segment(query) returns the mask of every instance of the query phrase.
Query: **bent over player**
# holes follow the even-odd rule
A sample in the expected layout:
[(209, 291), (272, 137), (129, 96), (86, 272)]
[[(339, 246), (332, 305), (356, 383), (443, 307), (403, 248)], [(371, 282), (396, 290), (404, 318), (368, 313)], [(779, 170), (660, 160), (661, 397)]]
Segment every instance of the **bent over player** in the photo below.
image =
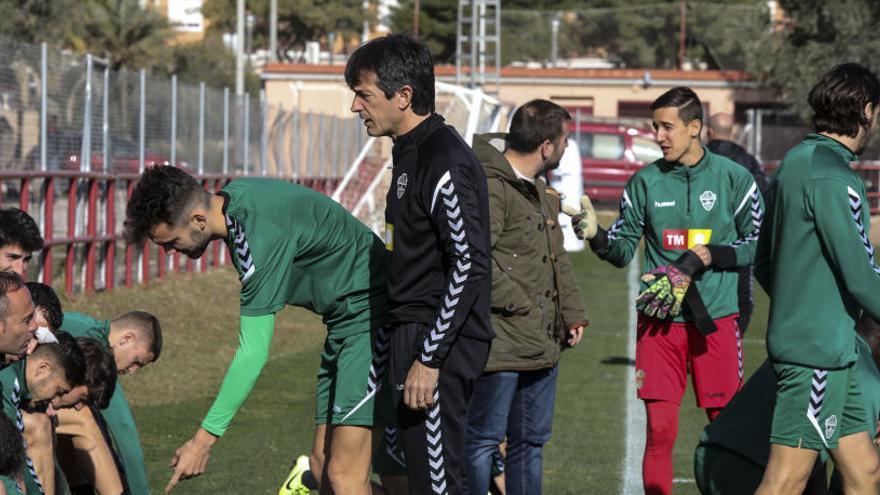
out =
[(319, 193), (298, 185), (267, 179), (241, 179), (231, 182), (215, 195), (207, 192), (187, 173), (172, 167), (157, 167), (145, 170), (128, 204), (126, 226), (127, 241), (137, 243), (147, 238), (169, 251), (178, 251), (192, 258), (202, 257), (211, 240), (225, 239), (241, 281), (239, 345), (216, 399), (196, 434), (177, 450), (171, 464), (177, 467), (166, 489), (170, 491), (180, 481), (203, 473), (212, 447), (226, 430), (251, 390), (267, 360), (275, 323), (275, 314), (287, 305), (304, 307), (321, 315), (328, 330), (318, 375), (315, 450), (327, 453), (323, 473), (329, 480), (321, 488), (349, 494), (370, 493), (369, 475), (374, 388), (368, 391), (372, 354), (371, 335), (382, 326), (386, 317), (385, 264), (386, 256), (381, 240), (334, 201)]
[(584, 211), (572, 219), (577, 233), (590, 241), (591, 248), (601, 258), (619, 267), (629, 264), (642, 236), (645, 240), (643, 292), (640, 297), (636, 351), (636, 376), (639, 398), (645, 402), (647, 417), (647, 437), (642, 471), (647, 494), (670, 494), (672, 487), (672, 451), (677, 434), (680, 402), (685, 389), (687, 370), (691, 370), (698, 407), (704, 408), (711, 421), (727, 403), (742, 384), (743, 364), (740, 332), (737, 326), (737, 267), (752, 264), (763, 213), (763, 202), (752, 175), (738, 164), (714, 154), (699, 144), (703, 118), (701, 101), (690, 88), (676, 86), (652, 102), (653, 124), (664, 157), (639, 170), (627, 183), (620, 206), (620, 216), (607, 231), (597, 227), (589, 200), (582, 201)]

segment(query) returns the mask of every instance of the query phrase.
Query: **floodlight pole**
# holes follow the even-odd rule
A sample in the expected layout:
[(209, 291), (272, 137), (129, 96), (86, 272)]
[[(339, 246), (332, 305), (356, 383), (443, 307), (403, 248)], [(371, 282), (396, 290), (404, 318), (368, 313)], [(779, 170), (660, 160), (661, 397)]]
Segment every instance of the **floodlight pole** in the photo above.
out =
[(244, 92), (244, 74), (245, 62), (244, 58), (245, 18), (245, 0), (237, 0), (236, 13), (237, 17), (236, 32), (236, 95), (241, 96)]

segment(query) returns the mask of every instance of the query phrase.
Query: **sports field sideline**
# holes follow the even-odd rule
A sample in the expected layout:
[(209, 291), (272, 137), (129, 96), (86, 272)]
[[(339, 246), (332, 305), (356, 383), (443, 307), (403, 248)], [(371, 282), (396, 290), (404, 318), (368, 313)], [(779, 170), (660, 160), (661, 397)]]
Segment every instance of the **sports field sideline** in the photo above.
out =
[[(587, 251), (572, 256), (590, 310), (591, 324), (580, 346), (563, 354), (552, 437), (546, 449), (544, 487), (547, 494), (622, 494), (625, 487), (640, 489), (640, 463), (644, 431), (641, 403), (628, 393), (630, 307), (628, 301), (628, 270), (614, 268)], [(209, 407), (237, 343), (238, 285), (234, 272), (230, 269), (194, 276), (180, 276), (143, 288), (127, 289), (63, 301), (66, 310), (83, 311), (104, 318), (135, 308), (153, 312), (162, 319), (166, 347), (159, 362), (139, 372), (134, 379), (122, 378), (141, 433), (153, 491), (160, 494), (172, 472), (166, 467), (174, 450), (194, 432)], [(312, 441), (314, 410), (314, 385), (324, 331), (319, 318), (303, 310), (289, 308), (280, 313), (269, 362), (246, 405), (236, 417), (225, 439), (214, 450), (207, 474), (178, 486), (180, 493), (238, 493), (277, 493), (278, 485), (285, 478), (293, 455), (306, 453)], [(697, 493), (692, 480), (692, 453), (705, 418), (688, 390), (683, 403), (679, 438), (674, 452), (676, 493)], [(745, 338), (746, 377), (763, 361), (767, 298), (760, 292), (753, 322)], [(625, 462), (628, 441), (637, 463)]]

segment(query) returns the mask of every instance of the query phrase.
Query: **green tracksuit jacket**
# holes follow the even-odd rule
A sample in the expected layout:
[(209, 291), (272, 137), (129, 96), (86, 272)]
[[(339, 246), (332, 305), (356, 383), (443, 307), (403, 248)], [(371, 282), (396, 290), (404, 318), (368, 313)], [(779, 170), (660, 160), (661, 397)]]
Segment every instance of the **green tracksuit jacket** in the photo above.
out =
[(856, 360), (856, 323), (863, 308), (875, 319), (880, 319), (880, 269), (874, 263), (874, 251), (869, 241), (870, 214), (862, 180), (848, 165), (855, 155), (842, 144), (826, 136), (811, 134), (787, 153), (772, 185), (767, 220), (760, 239), (756, 264), (756, 276), (771, 298), (767, 343), (769, 357), (774, 361), (824, 369), (844, 368)]
[[(121, 385), (118, 381), (116, 387), (107, 408), (101, 410), (102, 415), (110, 431), (117, 451), (122, 461), (128, 486), (132, 494), (150, 494), (145, 463), (138, 432), (134, 419)], [(98, 320), (84, 314), (72, 312), (65, 312), (63, 322), (60, 331), (68, 332), (75, 337), (88, 337), (96, 339), (110, 349), (109, 337), (110, 325), (109, 320)]]
[[(737, 293), (738, 275), (734, 268), (752, 264), (763, 217), (763, 200), (751, 174), (741, 166), (704, 148), (704, 155), (696, 165), (689, 167), (677, 162), (655, 161), (637, 172), (626, 185), (620, 205), (620, 216), (609, 229), (592, 240), (591, 246), (598, 256), (619, 267), (627, 265), (631, 260), (642, 236), (645, 240), (643, 271), (647, 272), (659, 266), (670, 264), (696, 244), (708, 245), (712, 253), (712, 266), (696, 276), (695, 281), (710, 317), (715, 320), (738, 312)], [(679, 322), (692, 321), (692, 316), (686, 308), (673, 320)]]

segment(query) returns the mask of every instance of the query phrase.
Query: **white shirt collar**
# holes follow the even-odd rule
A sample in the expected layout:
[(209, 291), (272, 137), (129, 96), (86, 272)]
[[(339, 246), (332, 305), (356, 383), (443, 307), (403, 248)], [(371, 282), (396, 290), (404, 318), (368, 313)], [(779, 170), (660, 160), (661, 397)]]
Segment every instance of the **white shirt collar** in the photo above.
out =
[(521, 179), (534, 184), (535, 180), (533, 177), (531, 178), (524, 175), (512, 164), (511, 163), (511, 167), (514, 171), (517, 178)]

